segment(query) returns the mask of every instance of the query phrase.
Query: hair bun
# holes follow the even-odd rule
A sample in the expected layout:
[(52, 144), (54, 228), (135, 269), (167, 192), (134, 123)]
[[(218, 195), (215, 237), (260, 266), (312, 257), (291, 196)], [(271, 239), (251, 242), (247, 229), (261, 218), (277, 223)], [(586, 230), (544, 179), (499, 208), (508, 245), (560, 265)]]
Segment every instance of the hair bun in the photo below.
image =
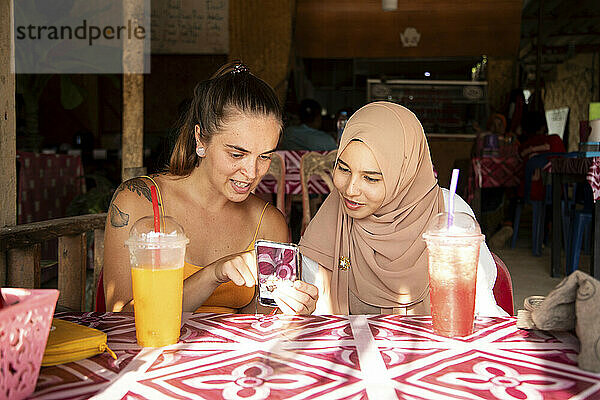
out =
[(240, 63), (235, 65), (234, 65), (231, 71), (229, 71), (233, 74), (247, 72), (249, 72), (249, 68), (247, 68), (244, 64)]
[(240, 60), (236, 59), (224, 65), (217, 71), (211, 76), (211, 79), (223, 77), (227, 76), (231, 74), (250, 73), (250, 69)]

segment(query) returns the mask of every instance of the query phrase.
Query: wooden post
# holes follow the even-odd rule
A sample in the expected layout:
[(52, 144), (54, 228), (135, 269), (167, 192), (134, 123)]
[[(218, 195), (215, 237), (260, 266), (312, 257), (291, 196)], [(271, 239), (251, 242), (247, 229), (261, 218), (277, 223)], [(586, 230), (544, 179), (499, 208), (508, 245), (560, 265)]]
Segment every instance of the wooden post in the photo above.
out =
[(541, 76), (542, 54), (542, 47), (544, 42), (543, 37), (542, 25), (543, 21), (543, 14), (544, 0), (539, 1), (538, 15), (537, 38), (536, 42), (537, 46), (536, 63), (536, 70), (535, 89), (533, 107), (534, 110), (543, 112), (544, 108), (542, 104), (541, 87)]
[[(143, 74), (139, 73), (143, 68), (144, 58), (143, 47), (144, 43), (140, 40), (123, 40), (123, 115), (122, 152), (122, 180), (126, 180), (126, 169), (143, 167), (143, 140), (144, 130), (143, 111), (144, 107)], [(140, 10), (143, 10), (143, 2), (139, 0), (125, 0), (123, 4), (124, 23), (140, 21)]]
[(96, 291), (98, 287), (98, 282), (103, 266), (104, 237), (104, 229), (94, 229), (94, 273), (93, 286), (92, 290), (94, 295), (93, 296), (92, 309), (94, 309), (96, 302)]
[(8, 265), (12, 266), (8, 273), (7, 282), (8, 286), (24, 288), (40, 288), (41, 268), (40, 269), (41, 250), (41, 245), (38, 243), (33, 245), (22, 248), (17, 248), (8, 250)]
[[(3, 171), (0, 175), (0, 206), (0, 227), (16, 225), (16, 127), (15, 104), (15, 75), (11, 69), (11, 59), (14, 53), (11, 38), (12, 25), (11, 14), (12, 0), (0, 0), (0, 171)], [(7, 253), (0, 250), (0, 287), (7, 282)]]
[(131, 168), (138, 168), (143, 166), (143, 75), (139, 74), (125, 74), (123, 77), (123, 123), (122, 146), (122, 180), (128, 179), (128, 173), (125, 171)]
[(146, 167), (132, 167), (130, 168), (125, 168), (122, 172), (122, 181), (125, 181), (132, 178), (147, 175), (147, 171)]
[(58, 277), (58, 287), (60, 294), (58, 301), (58, 305), (76, 311), (84, 310), (85, 304), (86, 261), (87, 257), (86, 233), (76, 235), (72, 235), (59, 237), (58, 246)]

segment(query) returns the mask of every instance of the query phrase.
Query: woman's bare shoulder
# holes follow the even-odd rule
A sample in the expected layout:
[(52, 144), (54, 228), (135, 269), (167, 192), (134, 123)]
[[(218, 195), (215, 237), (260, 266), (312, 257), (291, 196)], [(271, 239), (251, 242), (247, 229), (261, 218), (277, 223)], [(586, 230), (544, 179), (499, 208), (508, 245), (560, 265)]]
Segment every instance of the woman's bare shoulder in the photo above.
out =
[[(289, 229), (284, 215), (272, 204), (268, 204), (264, 212), (259, 232), (259, 237), (266, 239), (283, 242), (286, 242), (290, 240), (289, 235)], [(262, 201), (261, 210), (265, 207), (265, 202), (261, 200)]]
[(152, 200), (150, 187), (154, 184), (150, 179), (142, 177), (136, 177), (121, 183), (114, 193), (109, 207), (107, 223), (113, 228), (118, 228), (126, 226), (135, 221), (131, 221), (132, 217), (139, 217), (140, 214), (147, 215), (152, 214)]

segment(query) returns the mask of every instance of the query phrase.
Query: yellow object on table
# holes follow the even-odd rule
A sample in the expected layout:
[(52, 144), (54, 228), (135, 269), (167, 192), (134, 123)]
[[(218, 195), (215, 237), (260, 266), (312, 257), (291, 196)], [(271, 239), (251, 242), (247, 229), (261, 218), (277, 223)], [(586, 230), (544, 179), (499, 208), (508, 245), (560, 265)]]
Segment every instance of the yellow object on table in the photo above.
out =
[(117, 359), (116, 354), (107, 347), (107, 334), (99, 330), (66, 321), (60, 319), (54, 318), (52, 324), (44, 354), (42, 360), (42, 366), (50, 366), (62, 364), (87, 358), (107, 351), (115, 359)]

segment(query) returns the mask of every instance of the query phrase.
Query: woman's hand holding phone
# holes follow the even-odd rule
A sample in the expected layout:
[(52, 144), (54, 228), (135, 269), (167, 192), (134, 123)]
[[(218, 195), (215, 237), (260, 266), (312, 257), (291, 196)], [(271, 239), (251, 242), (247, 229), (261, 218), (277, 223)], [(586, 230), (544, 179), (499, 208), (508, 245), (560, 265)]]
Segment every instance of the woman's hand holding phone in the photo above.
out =
[(281, 287), (274, 291), (274, 297), (278, 307), (285, 314), (311, 315), (314, 312), (318, 298), (318, 287), (300, 280), (296, 280), (291, 287), (287, 286)]
[[(216, 286), (229, 281), (239, 286), (253, 287), (258, 284), (259, 292), (259, 300), (260, 304), (272, 307), (278, 307), (284, 314), (309, 315), (315, 310), (318, 297), (318, 289), (314, 285), (298, 280), (300, 276), (298, 251), (294, 245), (278, 243), (273, 247), (273, 242), (257, 241), (256, 250), (247, 251), (224, 257), (207, 266), (213, 268)], [(261, 260), (263, 262), (262, 275), (260, 267)], [(271, 265), (265, 265), (263, 261), (268, 261)]]
[(318, 289), (314, 286), (300, 280), (300, 260), (301, 256), (296, 245), (287, 243), (283, 243), (261, 240), (255, 243), (258, 271), (258, 298), (261, 305), (273, 307), (279, 307), (284, 314), (311, 314), (315, 309), (318, 296)]

